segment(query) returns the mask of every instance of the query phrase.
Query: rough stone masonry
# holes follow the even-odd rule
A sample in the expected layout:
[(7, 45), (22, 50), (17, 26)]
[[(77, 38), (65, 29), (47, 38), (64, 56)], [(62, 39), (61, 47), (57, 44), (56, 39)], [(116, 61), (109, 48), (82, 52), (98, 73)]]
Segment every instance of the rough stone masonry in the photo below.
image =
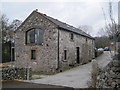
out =
[[(85, 63), (89, 62), (93, 57), (94, 59), (94, 38), (84, 32), (83, 31), (76, 28), (60, 21), (56, 19), (54, 19), (44, 14), (40, 13), (37, 11), (33, 11), (21, 25), (16, 31), (15, 36), (15, 65), (18, 67), (28, 67), (32, 68), (33, 71), (48, 72), (53, 72), (53, 74), (57, 70), (63, 67), (64, 67), (78, 63), (82, 64)], [(28, 34), (32, 32), (33, 29), (39, 29), (43, 31), (43, 34), (37, 35), (39, 34), (35, 32), (33, 33), (34, 39), (32, 42), (32, 38), (33, 40), (31, 33), (30, 35)], [(39, 38), (40, 41), (42, 39), (43, 42), (40, 44), (33, 43), (38, 39), (35, 38), (39, 37), (39, 36), (44, 38)], [(32, 43), (26, 43), (28, 39)], [(28, 35), (30, 36), (28, 38), (27, 34)]]
[(96, 87), (99, 88), (120, 88), (120, 60), (112, 60), (103, 70), (98, 73)]

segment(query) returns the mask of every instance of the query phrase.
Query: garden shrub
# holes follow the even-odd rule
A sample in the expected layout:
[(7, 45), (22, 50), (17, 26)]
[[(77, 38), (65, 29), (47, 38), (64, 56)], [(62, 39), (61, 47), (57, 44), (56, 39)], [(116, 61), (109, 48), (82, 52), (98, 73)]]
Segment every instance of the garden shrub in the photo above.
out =
[(120, 60), (120, 49), (119, 47), (118, 52), (117, 59)]

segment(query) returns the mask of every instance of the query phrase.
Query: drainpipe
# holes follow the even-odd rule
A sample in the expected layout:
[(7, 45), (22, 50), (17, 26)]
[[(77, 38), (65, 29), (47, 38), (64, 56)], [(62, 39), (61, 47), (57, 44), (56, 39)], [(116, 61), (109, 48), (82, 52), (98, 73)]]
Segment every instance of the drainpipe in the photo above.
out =
[(55, 70), (59, 70), (59, 28), (58, 31), (58, 53), (57, 64), (57, 69)]

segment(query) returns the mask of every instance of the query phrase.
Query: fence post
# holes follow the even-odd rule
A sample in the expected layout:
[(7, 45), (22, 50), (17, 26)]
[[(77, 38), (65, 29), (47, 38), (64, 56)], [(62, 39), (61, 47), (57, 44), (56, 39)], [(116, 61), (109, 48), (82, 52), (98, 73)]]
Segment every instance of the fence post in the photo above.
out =
[(26, 72), (27, 78), (27, 80), (29, 80), (29, 76), (30, 76), (29, 72), (30, 72), (29, 68), (30, 67), (26, 68), (27, 70), (27, 74)]

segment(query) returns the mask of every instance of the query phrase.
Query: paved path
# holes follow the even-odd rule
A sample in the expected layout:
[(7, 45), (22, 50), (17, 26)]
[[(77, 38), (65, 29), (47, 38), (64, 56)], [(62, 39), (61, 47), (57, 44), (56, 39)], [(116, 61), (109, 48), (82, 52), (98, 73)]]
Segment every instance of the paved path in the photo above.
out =
[[(91, 66), (92, 68), (92, 62), (90, 62), (90, 63), (76, 67), (67, 71), (54, 75), (46, 77), (41, 79), (31, 80), (30, 82), (36, 83), (47, 84), (53, 85), (64, 86), (76, 88), (85, 88), (89, 87), (87, 85), (87, 83), (90, 79), (91, 69), (92, 71)], [(111, 60), (111, 56), (110, 52), (106, 51), (106, 52), (97, 58), (96, 59), (96, 60), (100, 66), (101, 67), (105, 67), (112, 59)]]

